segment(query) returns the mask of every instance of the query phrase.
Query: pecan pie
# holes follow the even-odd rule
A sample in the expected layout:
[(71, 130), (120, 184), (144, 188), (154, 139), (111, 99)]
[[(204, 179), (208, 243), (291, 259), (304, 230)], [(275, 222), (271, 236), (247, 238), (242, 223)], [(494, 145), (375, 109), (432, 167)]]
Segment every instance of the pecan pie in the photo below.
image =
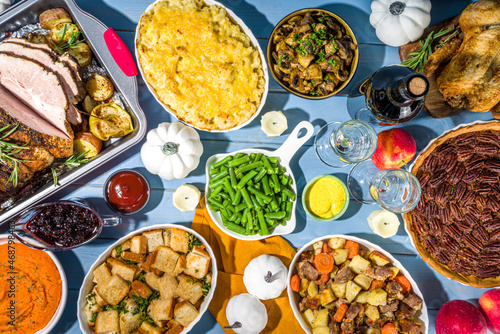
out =
[(465, 284), (481, 288), (500, 286), (500, 122), (490, 122), (465, 126), (451, 131), (436, 139), (417, 159), (411, 171), (420, 181), (422, 188), (422, 197), (415, 209), (404, 215), (406, 226), (420, 255), (436, 270), (447, 277)]

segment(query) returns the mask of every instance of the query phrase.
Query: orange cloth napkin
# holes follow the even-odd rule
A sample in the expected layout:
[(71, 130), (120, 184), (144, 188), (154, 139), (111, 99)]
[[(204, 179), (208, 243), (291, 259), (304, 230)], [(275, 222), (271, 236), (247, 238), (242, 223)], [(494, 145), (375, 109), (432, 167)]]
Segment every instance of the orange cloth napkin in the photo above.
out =
[[(252, 259), (263, 254), (273, 255), (279, 258), (284, 264), (288, 268), (296, 252), (284, 238), (277, 236), (258, 241), (244, 241), (233, 238), (224, 233), (211, 219), (205, 205), (206, 200), (202, 199), (199, 204), (191, 228), (203, 236), (211, 246), (217, 262), (218, 272), (218, 279), (214, 296), (209, 306), (210, 311), (222, 328), (229, 325), (226, 318), (226, 306), (230, 298), (236, 295), (247, 292), (243, 282), (244, 269)], [(268, 315), (268, 322), (266, 328), (260, 333), (287, 334), (304, 332), (295, 317), (289, 303), (286, 288), (279, 298), (262, 301), (266, 307)], [(227, 333), (233, 333), (232, 329), (223, 329)]]

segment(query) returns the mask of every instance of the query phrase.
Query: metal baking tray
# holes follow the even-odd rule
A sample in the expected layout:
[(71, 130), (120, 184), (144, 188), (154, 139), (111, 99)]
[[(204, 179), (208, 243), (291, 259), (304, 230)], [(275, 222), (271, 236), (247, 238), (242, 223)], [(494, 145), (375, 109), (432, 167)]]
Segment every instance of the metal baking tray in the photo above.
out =
[(31, 195), (15, 201), (13, 205), (0, 212), (0, 226), (23, 210), (41, 201), (60, 190), (77, 179), (87, 174), (109, 160), (141, 141), (146, 132), (147, 124), (145, 115), (138, 102), (138, 88), (136, 76), (126, 76), (116, 63), (110, 53), (103, 36), (108, 27), (93, 16), (81, 10), (73, 0), (25, 0), (16, 4), (0, 14), (0, 42), (8, 37), (9, 33), (18, 30), (25, 25), (37, 23), (39, 15), (45, 10), (59, 7), (66, 9), (73, 19), (80, 27), (87, 43), (93, 51), (93, 55), (100, 66), (106, 70), (117, 91), (121, 94), (121, 99), (126, 109), (132, 117), (134, 128), (133, 132), (126, 136), (106, 142), (104, 148), (97, 156), (87, 163), (64, 173), (58, 177), (59, 186), (55, 187), (53, 183), (49, 182), (38, 189)]

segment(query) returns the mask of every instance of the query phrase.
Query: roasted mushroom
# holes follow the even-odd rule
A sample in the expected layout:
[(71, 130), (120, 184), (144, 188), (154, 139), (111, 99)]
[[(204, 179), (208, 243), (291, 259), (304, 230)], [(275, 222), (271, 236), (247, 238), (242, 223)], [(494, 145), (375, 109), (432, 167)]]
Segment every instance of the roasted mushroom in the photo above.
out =
[(272, 38), (271, 46), (273, 63), (272, 68), (277, 78), (291, 89), (301, 93), (316, 96), (322, 96), (329, 95), (341, 86), (349, 77), (357, 46), (352, 36), (348, 35), (344, 26), (335, 18), (322, 11), (311, 11), (303, 15), (296, 15), (276, 30)]

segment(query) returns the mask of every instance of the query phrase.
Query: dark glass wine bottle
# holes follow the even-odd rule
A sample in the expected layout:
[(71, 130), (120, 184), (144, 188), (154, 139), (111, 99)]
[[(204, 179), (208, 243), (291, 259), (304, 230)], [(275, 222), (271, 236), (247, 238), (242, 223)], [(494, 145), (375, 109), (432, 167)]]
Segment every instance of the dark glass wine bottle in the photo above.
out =
[(415, 117), (422, 110), (424, 103), (424, 98), (429, 89), (429, 83), (426, 77), (403, 65), (390, 65), (381, 68), (377, 71), (368, 79), (363, 84), (360, 88), (360, 92), (365, 95), (367, 107), (376, 118), (385, 123), (396, 124), (407, 122)]

